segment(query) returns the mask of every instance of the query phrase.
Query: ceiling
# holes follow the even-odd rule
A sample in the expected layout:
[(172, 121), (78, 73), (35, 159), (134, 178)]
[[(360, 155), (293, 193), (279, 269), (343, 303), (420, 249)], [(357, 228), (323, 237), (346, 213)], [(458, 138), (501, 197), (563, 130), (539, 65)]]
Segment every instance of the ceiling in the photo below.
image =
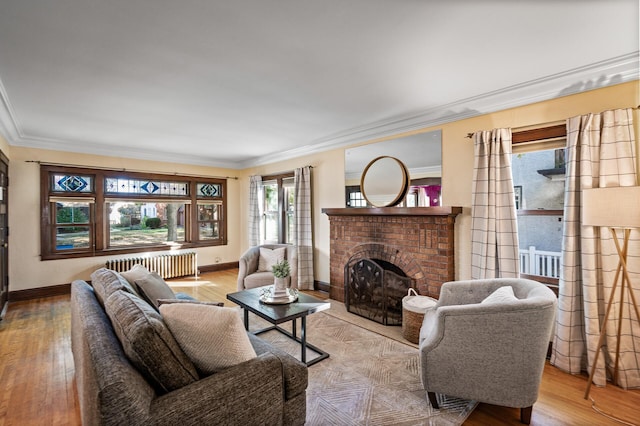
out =
[(346, 0), (106, 0), (0, 0), (0, 131), (11, 145), (242, 169), (294, 157), (613, 84), (638, 79), (638, 0), (538, 0), (522, 1), (500, 0)]

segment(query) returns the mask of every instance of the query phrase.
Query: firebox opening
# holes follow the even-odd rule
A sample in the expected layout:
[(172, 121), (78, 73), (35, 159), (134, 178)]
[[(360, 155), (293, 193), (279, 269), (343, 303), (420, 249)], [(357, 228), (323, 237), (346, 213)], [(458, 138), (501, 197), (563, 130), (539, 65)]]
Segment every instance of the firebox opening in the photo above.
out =
[(408, 277), (405, 273), (401, 268), (394, 264), (390, 262), (380, 259), (372, 258), (371, 260), (378, 264), (379, 265), (386, 271), (391, 271), (396, 274), (402, 277)]

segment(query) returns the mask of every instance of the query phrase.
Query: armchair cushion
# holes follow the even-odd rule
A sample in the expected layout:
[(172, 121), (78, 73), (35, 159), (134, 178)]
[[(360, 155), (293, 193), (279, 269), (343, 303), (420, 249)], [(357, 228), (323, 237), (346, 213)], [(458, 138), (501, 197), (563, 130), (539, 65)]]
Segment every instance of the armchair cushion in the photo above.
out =
[(273, 249), (266, 248), (264, 247), (260, 247), (260, 252), (258, 264), (258, 272), (271, 272), (274, 265), (284, 260), (286, 252), (284, 247)]
[(177, 342), (194, 364), (198, 371), (204, 375), (212, 374), (256, 357), (256, 353), (252, 346), (237, 309), (199, 304), (192, 304), (177, 303), (173, 304), (161, 304), (160, 312)]
[(497, 289), (484, 299), (482, 300), (481, 304), (495, 304), (515, 302), (518, 300), (515, 295), (511, 286), (504, 286)]

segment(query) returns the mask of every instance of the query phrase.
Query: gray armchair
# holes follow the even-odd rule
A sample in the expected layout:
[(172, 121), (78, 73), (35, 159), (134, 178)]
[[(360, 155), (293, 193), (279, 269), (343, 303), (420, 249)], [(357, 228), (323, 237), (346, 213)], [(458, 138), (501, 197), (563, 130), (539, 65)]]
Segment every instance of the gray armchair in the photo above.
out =
[[(557, 302), (555, 294), (546, 286), (535, 281), (523, 279), (486, 279), (444, 283), (441, 289), (440, 298), (435, 306), (426, 312), (420, 334), (421, 379), (432, 406), (437, 409), (436, 393), (521, 409), (521, 422), (529, 425), (533, 406), (537, 398), (554, 321)], [(517, 300), (486, 304), (480, 303), (497, 289), (504, 286), (511, 286)]]
[(238, 291), (263, 286), (274, 284), (274, 276), (272, 272), (268, 271), (258, 271), (259, 258), (260, 254), (260, 247), (274, 249), (284, 247), (286, 250), (286, 257), (289, 262), (291, 270), (291, 276), (290, 287), (297, 288), (298, 279), (297, 278), (297, 247), (289, 244), (264, 244), (266, 245), (257, 246), (249, 248), (239, 259), (239, 270), (237, 284)]

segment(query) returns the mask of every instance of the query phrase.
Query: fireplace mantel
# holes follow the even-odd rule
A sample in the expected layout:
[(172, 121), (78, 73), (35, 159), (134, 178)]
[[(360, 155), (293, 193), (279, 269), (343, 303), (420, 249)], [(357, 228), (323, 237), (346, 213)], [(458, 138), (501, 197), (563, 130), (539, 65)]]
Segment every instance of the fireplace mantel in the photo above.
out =
[(328, 216), (330, 221), (330, 298), (339, 301), (345, 301), (345, 267), (351, 260), (362, 258), (379, 259), (396, 265), (414, 282), (415, 288), (419, 294), (438, 298), (442, 283), (453, 280), (455, 276), (454, 260), (455, 256), (454, 243), (454, 232), (456, 216), (462, 213), (462, 207), (385, 207), (383, 208), (323, 208), (322, 212)]
[(413, 216), (456, 216), (462, 213), (462, 207), (440, 206), (442, 207), (393, 207), (371, 208), (323, 208), (322, 213), (332, 216)]

